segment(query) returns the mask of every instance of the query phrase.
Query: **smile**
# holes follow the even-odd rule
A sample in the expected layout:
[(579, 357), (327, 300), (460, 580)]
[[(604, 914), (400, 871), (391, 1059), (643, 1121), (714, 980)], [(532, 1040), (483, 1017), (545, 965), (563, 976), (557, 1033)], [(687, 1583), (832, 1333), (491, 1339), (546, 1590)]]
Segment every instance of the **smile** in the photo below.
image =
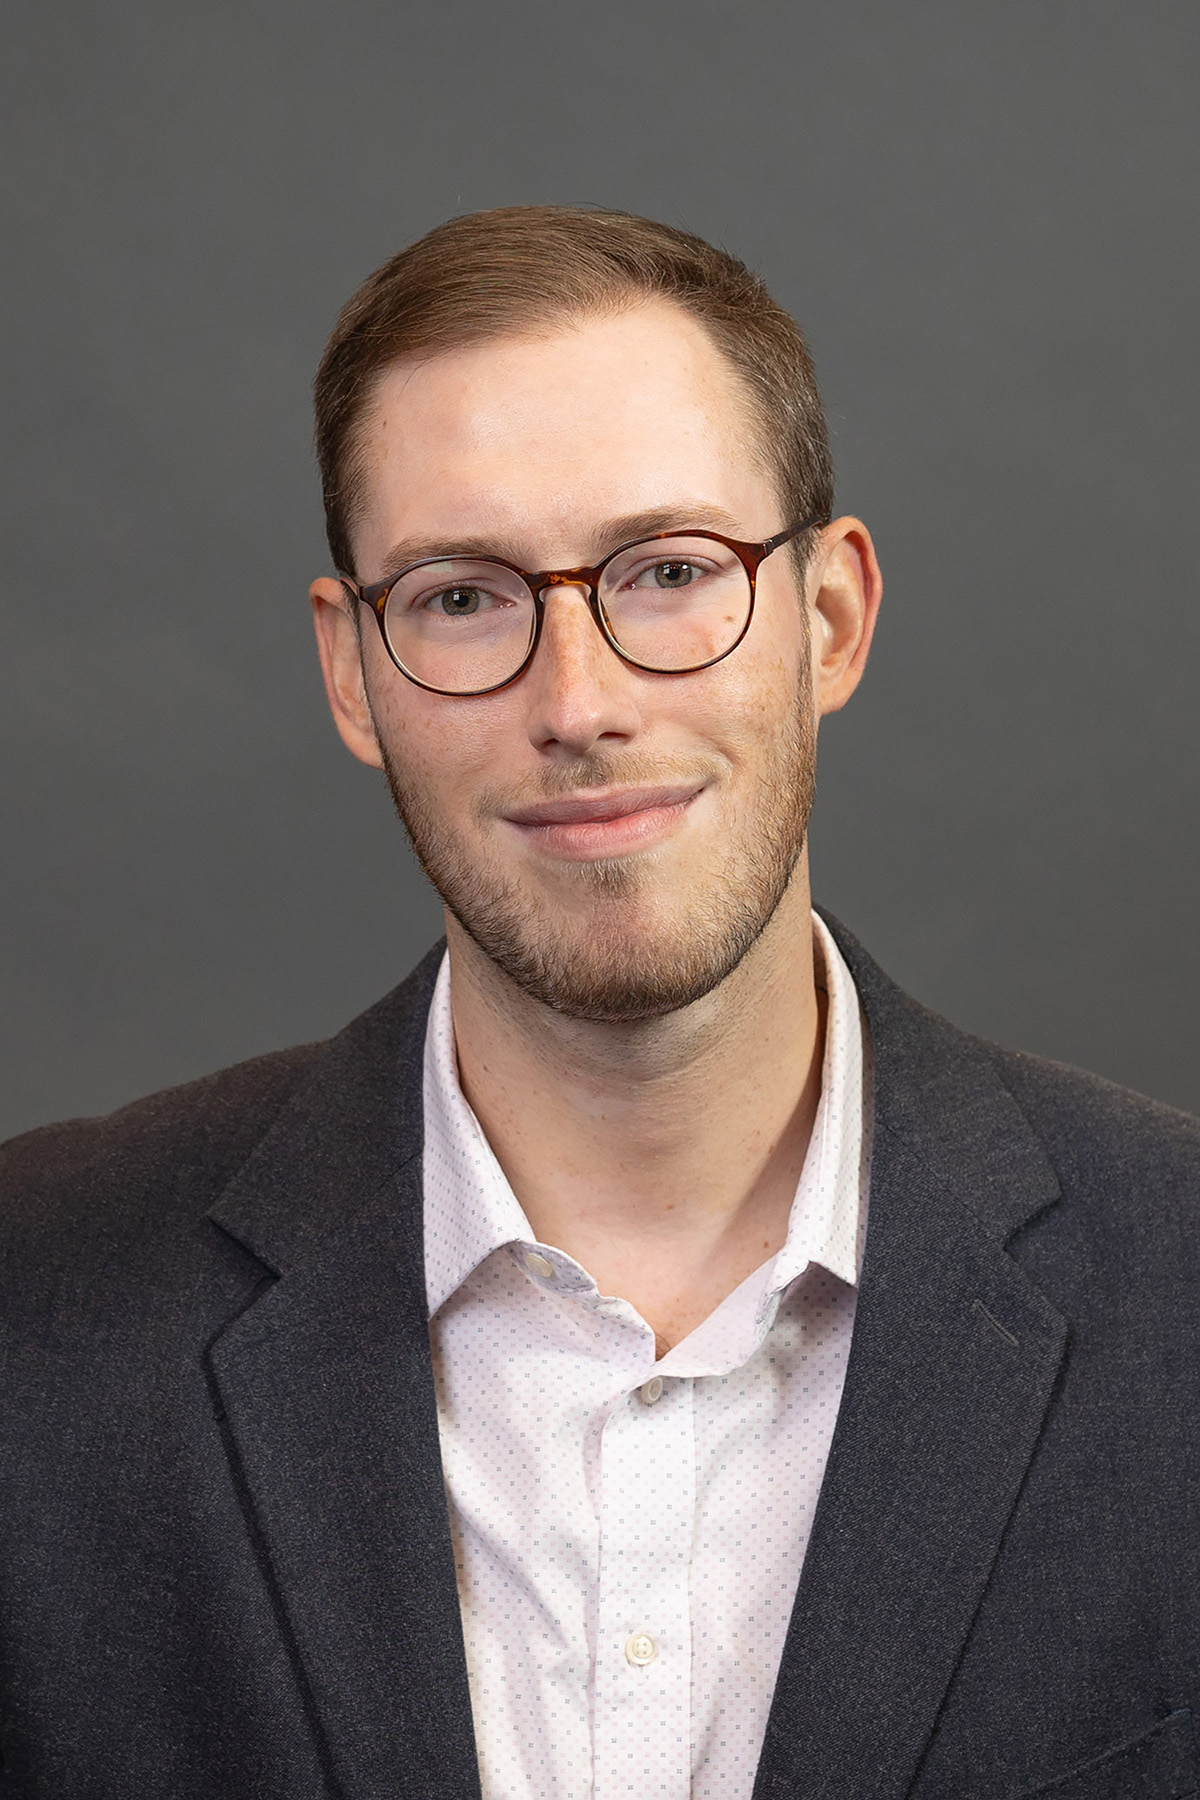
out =
[(647, 848), (669, 835), (706, 784), (697, 782), (650, 787), (596, 790), (533, 805), (506, 815), (504, 822), (535, 847), (549, 855), (576, 860), (597, 860)]

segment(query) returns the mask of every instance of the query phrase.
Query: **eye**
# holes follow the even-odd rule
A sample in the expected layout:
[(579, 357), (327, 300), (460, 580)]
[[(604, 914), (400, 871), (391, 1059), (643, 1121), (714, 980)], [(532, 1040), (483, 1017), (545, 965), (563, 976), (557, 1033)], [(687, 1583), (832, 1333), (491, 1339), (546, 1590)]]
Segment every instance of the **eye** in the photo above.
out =
[(633, 585), (640, 587), (655, 586), (661, 589), (673, 590), (685, 587), (700, 579), (705, 572), (703, 568), (692, 561), (681, 559), (660, 560), (642, 570), (635, 577)]
[(453, 617), (471, 616), (479, 612), (491, 597), (482, 589), (476, 586), (456, 585), (438, 591), (423, 602), (425, 609)]

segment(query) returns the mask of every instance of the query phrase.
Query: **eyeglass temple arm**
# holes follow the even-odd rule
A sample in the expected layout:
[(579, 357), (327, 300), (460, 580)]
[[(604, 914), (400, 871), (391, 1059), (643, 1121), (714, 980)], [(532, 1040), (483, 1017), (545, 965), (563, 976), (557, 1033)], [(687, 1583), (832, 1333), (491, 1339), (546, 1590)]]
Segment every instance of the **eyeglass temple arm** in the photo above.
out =
[(368, 597), (367, 584), (360, 583), (352, 577), (341, 571), (337, 571), (337, 579), (355, 602), (364, 605), (378, 616), (379, 606), (378, 599), (372, 599)]
[(822, 525), (827, 522), (821, 513), (808, 517), (762, 543), (761, 547), (764, 557), (813, 526)]

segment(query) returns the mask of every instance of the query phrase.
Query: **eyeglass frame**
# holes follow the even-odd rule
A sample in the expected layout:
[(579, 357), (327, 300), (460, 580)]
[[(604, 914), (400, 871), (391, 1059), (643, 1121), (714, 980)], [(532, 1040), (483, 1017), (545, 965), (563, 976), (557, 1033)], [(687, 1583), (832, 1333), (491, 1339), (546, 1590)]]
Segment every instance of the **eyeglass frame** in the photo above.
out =
[[(462, 560), (493, 563), (518, 576), (529, 591), (536, 611), (529, 647), (517, 670), (503, 681), (478, 690), (447, 690), (422, 680), (405, 667), (390, 644), (383, 620), (389, 595), (398, 582), (416, 569), (458, 559), (459, 553), (419, 559), (379, 582), (363, 585), (339, 570), (338, 579), (354, 599), (370, 608), (375, 617), (386, 653), (402, 675), (419, 688), (449, 698), (475, 698), (497, 693), (514, 684), (528, 669), (540, 644), (545, 608), (545, 591), (556, 586), (586, 587), (590, 612), (606, 643), (623, 662), (644, 672), (667, 675), (692, 674), (713, 666), (728, 657), (745, 638), (754, 615), (757, 572), (766, 557), (810, 528), (829, 522), (819, 513), (763, 541), (742, 541), (708, 529), (683, 527), (639, 537), (617, 546), (595, 566), (537, 572), (527, 571), (500, 555), (462, 556)], [(640, 662), (621, 647), (612, 633), (599, 598), (599, 580), (610, 561), (639, 545), (687, 537), (712, 540), (735, 552), (747, 575), (750, 595), (746, 618), (735, 640), (716, 656), (683, 669), (665, 670)]]

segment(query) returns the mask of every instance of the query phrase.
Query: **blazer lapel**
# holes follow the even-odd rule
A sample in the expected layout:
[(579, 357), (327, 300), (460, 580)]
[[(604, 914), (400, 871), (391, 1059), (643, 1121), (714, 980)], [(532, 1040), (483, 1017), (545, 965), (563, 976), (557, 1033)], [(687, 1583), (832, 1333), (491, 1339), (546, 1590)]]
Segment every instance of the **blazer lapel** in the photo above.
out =
[(1066, 1323), (1003, 1248), (1013, 1231), (1058, 1195), (1054, 1173), (984, 1050), (900, 994), (835, 922), (829, 921), (850, 963), (870, 1024), (875, 1062), (875, 1129), (868, 1232), (855, 1329), (842, 1403), (781, 1666), (754, 1793), (755, 1799), (892, 1800), (909, 1790), (974, 1616), (1041, 1429), (1065, 1346)]
[(256, 1543), (336, 1791), (347, 1800), (470, 1800), (480, 1792), (438, 1437), (424, 1292), (421, 1165), (421, 1046), (437, 959), (435, 952), (401, 990), (334, 1040), (312, 1079), (213, 1210), (212, 1219), (266, 1265), (258, 1297), (220, 1336), (211, 1350), (211, 1371), (229, 1451)]

